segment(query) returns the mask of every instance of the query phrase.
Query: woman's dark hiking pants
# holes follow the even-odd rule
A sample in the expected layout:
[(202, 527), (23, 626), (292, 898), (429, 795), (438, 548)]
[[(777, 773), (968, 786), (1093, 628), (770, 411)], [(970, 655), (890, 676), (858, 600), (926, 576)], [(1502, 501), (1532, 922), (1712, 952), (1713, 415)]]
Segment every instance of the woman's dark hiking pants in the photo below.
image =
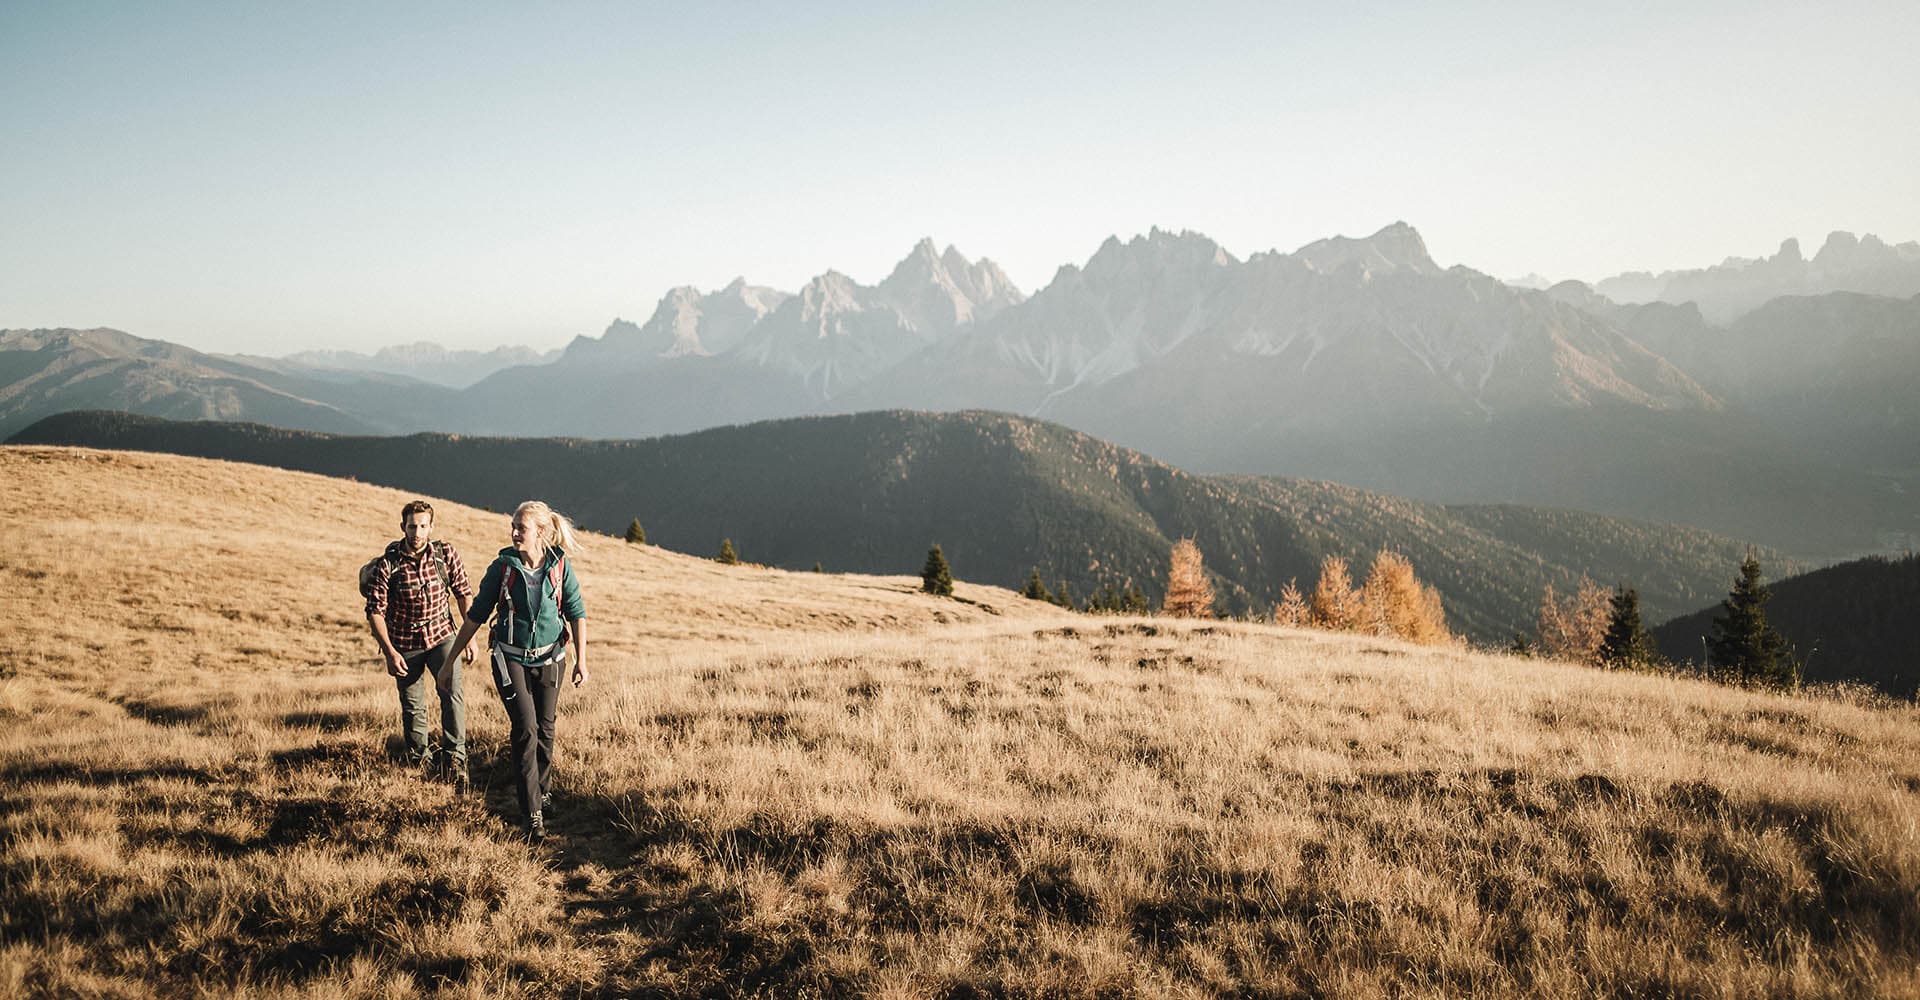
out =
[(516, 791), (523, 817), (539, 811), (542, 797), (550, 790), (552, 750), (554, 740), (560, 677), (567, 665), (564, 652), (546, 664), (527, 667), (513, 657), (495, 653), (502, 658), (510, 684), (498, 691), (511, 724), (510, 742), (513, 765), (517, 770)]

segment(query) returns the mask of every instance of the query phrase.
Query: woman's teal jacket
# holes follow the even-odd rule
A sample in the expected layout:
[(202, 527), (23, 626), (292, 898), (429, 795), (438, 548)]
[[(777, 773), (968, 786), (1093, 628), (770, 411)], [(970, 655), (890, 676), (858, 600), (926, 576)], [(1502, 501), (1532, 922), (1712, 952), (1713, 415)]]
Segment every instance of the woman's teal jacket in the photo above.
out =
[(542, 566), (530, 569), (521, 559), (515, 547), (502, 548), (484, 574), (468, 612), (468, 619), (483, 625), (499, 604), (502, 582), (509, 565), (514, 569), (514, 585), (511, 589), (511, 614), (501, 614), (494, 622), (491, 634), (494, 641), (524, 648), (534, 648), (551, 644), (559, 639), (567, 621), (585, 619), (585, 609), (571, 559), (566, 560), (557, 601), (549, 575), (553, 560), (562, 558), (561, 549), (549, 548)]

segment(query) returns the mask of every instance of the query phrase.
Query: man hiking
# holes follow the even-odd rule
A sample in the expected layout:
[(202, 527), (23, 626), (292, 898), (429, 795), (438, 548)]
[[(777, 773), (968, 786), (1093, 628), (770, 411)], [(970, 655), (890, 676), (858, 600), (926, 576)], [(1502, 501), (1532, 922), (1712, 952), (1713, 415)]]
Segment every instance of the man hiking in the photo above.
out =
[[(402, 539), (393, 542), (361, 574), (369, 626), (382, 651), (388, 673), (395, 678), (399, 694), (407, 766), (417, 767), (427, 762), (429, 725), (426, 709), (426, 688), (438, 687), (442, 736), (440, 775), (453, 784), (457, 793), (469, 787), (460, 663), (473, 661), (472, 646), (453, 656), (456, 627), (447, 603), (450, 595), (464, 620), (474, 592), (458, 552), (446, 543), (432, 540), (434, 513), (429, 502), (414, 499), (401, 510)], [(437, 684), (420, 683), (431, 672)]]

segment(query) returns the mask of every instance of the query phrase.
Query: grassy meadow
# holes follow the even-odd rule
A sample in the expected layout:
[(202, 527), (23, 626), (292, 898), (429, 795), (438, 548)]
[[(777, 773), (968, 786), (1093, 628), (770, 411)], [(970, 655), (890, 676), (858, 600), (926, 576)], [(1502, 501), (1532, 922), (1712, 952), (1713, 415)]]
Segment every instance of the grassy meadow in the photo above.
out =
[[(394, 536), (404, 493), (319, 476), (154, 454), (0, 447), (0, 497), (11, 512), (0, 568), (16, 639), (0, 647), (0, 996), (1300, 996), (1920, 997), (1920, 709), (1778, 694), (1257, 624), (1079, 616), (961, 580), (953, 600), (918, 594), (918, 580), (731, 567), (600, 536), (576, 560), (588, 602), (589, 685), (562, 692), (553, 837), (529, 848), (498, 755), (508, 728), (483, 669), (464, 679), (478, 793), (462, 799), (398, 765), (398, 705), (363, 621), (353, 572)], [(506, 515), (436, 502), (439, 529), (476, 571), (506, 540)]]

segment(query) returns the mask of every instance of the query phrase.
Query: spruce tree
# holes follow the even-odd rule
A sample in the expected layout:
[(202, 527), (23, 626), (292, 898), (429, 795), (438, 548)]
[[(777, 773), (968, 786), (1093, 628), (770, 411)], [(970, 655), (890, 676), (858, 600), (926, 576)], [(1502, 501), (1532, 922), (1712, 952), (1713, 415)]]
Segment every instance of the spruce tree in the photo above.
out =
[(727, 565), (736, 565), (739, 561), (733, 545), (730, 538), (723, 538), (716, 560), (717, 562)]
[(625, 539), (628, 543), (646, 545), (646, 536), (640, 521), (636, 516), (630, 523), (626, 531)]
[(1798, 667), (1790, 659), (1784, 638), (1772, 627), (1765, 615), (1764, 606), (1772, 592), (1760, 582), (1761, 572), (1757, 559), (1749, 552), (1741, 564), (1740, 575), (1722, 606), (1724, 614), (1713, 619), (1713, 630), (1707, 641), (1708, 651), (1712, 665), (1744, 682), (1789, 687), (1798, 682)]
[(1599, 649), (1598, 658), (1603, 665), (1619, 668), (1635, 668), (1647, 666), (1655, 662), (1656, 656), (1649, 636), (1642, 626), (1639, 610), (1639, 597), (1636, 589), (1623, 584), (1618, 586), (1610, 600), (1610, 613), (1607, 628)]
[(953, 581), (949, 566), (940, 545), (936, 543), (929, 549), (922, 571), (923, 592), (939, 596), (951, 596), (953, 592)]
[(1147, 597), (1137, 584), (1129, 583), (1126, 593), (1126, 602), (1125, 609), (1129, 614), (1144, 615), (1149, 612), (1150, 606)]
[(1046, 587), (1036, 567), (1031, 570), (1029, 579), (1021, 592), (1023, 597), (1053, 604), (1053, 596)]

